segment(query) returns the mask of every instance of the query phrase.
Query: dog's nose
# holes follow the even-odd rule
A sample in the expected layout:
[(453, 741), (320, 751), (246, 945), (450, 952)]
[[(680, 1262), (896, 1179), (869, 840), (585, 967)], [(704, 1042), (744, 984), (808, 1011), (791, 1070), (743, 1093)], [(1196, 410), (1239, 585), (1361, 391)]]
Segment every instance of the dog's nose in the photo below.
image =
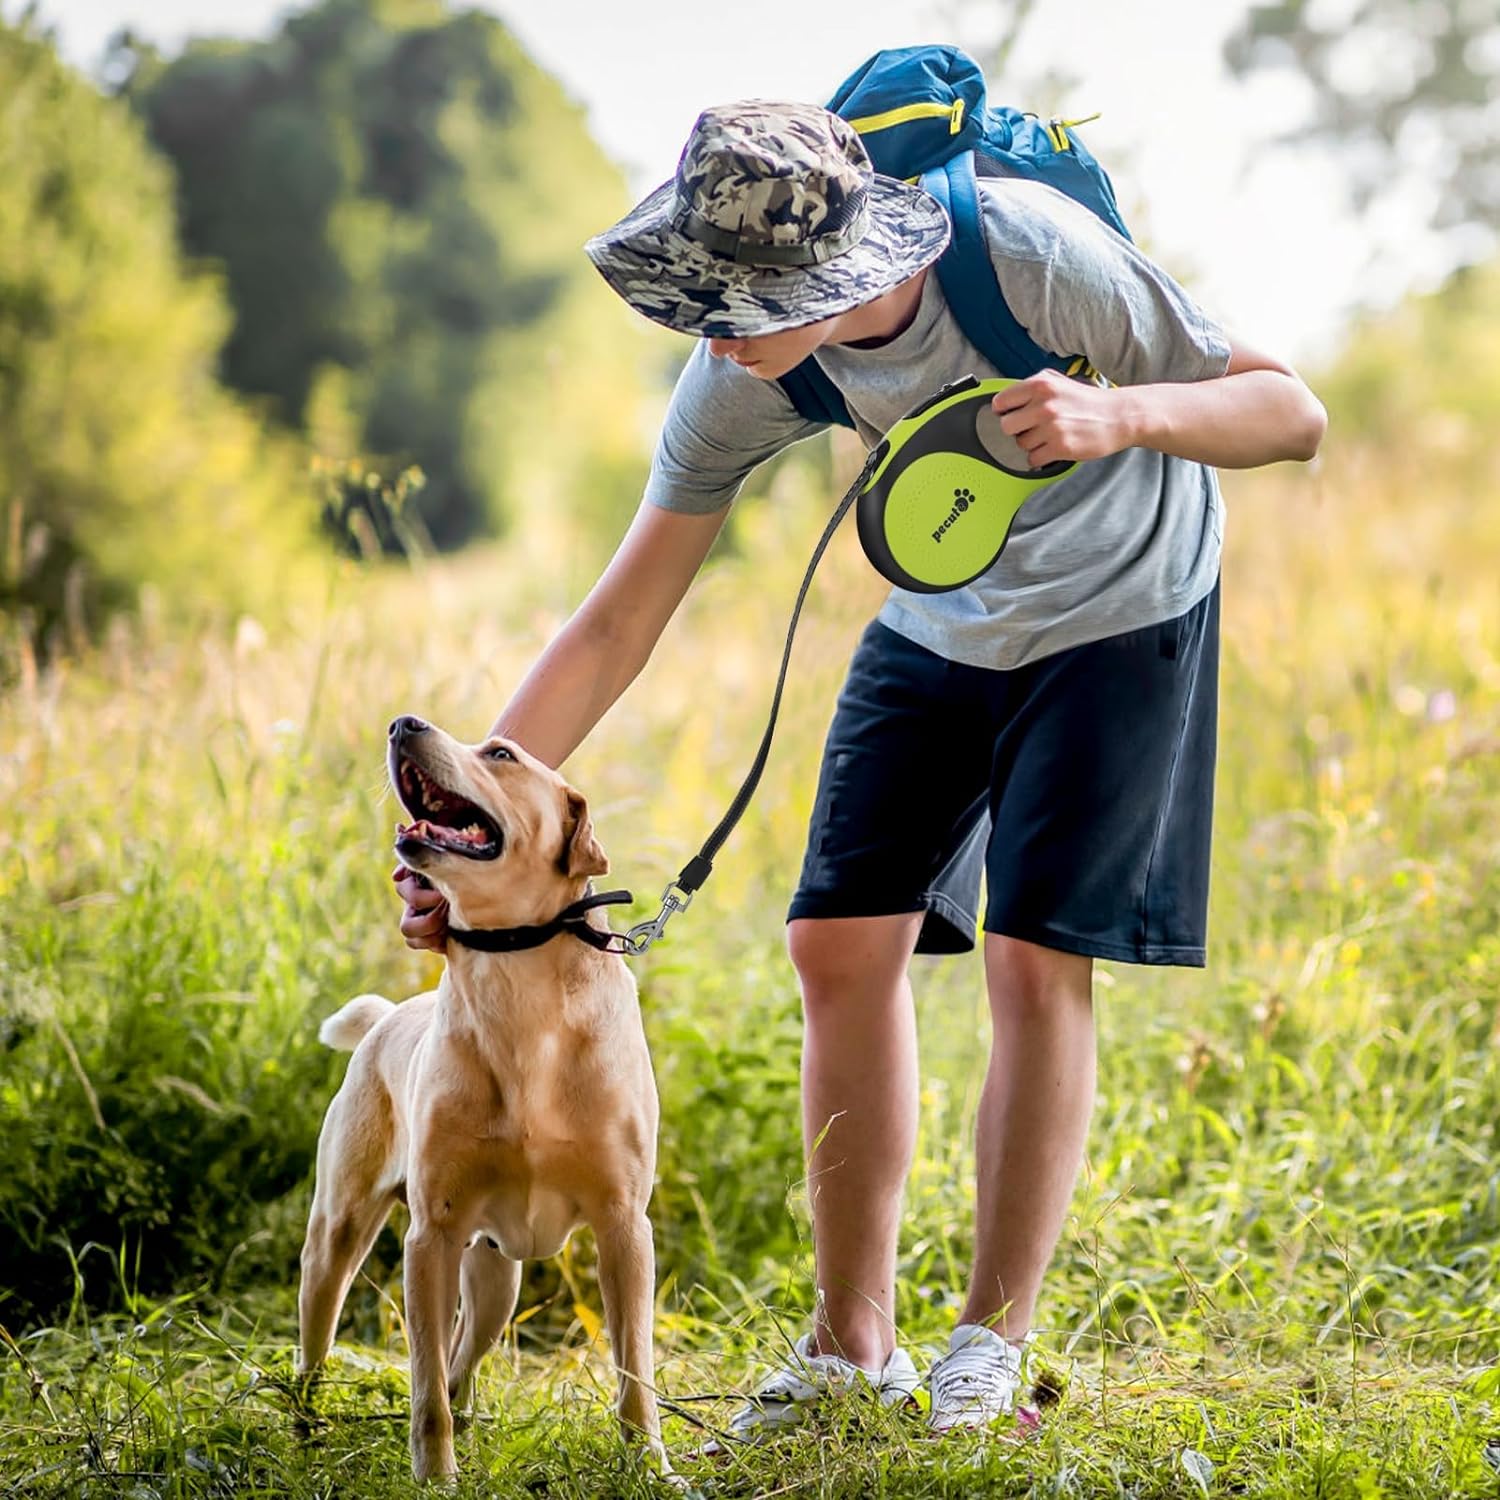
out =
[(400, 738), (405, 735), (413, 735), (426, 731), (429, 727), (423, 720), (411, 715), (404, 715), (393, 720), (389, 727), (389, 737), (393, 740)]

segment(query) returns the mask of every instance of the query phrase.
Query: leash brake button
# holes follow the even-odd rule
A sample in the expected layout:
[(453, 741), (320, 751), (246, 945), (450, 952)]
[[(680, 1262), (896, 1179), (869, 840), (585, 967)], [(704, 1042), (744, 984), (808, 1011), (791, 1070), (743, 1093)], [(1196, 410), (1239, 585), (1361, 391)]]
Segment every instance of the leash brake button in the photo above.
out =
[(957, 394), (977, 388), (980, 383), (977, 377), (971, 374), (941, 387), (938, 391), (914, 408), (906, 413), (903, 420), (908, 421), (915, 419), (933, 407)]

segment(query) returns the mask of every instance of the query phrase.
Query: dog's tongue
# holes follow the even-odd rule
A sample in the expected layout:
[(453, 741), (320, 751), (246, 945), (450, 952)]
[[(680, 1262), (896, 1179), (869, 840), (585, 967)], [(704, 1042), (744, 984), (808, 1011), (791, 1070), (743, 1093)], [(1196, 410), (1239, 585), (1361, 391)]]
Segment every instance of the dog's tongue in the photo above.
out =
[(487, 841), (483, 829), (476, 823), (462, 829), (443, 824), (434, 824), (425, 819), (421, 819), (404, 828), (397, 824), (397, 837), (410, 836), (450, 845), (482, 845)]

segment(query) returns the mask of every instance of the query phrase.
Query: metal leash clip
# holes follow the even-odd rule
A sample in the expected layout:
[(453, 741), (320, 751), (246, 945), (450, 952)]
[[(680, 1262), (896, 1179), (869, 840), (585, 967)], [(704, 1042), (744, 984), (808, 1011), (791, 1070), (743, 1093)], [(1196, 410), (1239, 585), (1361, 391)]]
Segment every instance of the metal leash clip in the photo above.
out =
[(621, 936), (623, 950), (634, 956), (640, 956), (656, 941), (662, 937), (667, 922), (674, 913), (687, 909), (693, 898), (693, 892), (683, 891), (675, 880), (668, 883), (663, 893), (661, 909), (655, 917), (631, 928)]

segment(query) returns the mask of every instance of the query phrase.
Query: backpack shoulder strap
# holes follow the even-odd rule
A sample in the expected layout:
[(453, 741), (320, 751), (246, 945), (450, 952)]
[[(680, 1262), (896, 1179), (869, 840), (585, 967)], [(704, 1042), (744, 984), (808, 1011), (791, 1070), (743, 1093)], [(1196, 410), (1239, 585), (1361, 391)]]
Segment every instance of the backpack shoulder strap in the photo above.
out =
[(921, 175), (920, 186), (940, 201), (952, 222), (952, 239), (936, 266), (944, 296), (965, 337), (1007, 378), (1024, 379), (1044, 368), (1065, 369), (1074, 361), (1041, 348), (1029, 335), (1010, 310), (1001, 292), (984, 233), (974, 158), (970, 150)]
[[(966, 338), (1006, 377), (1021, 380), (1045, 368), (1066, 370), (1080, 363), (1076, 358), (1056, 355), (1036, 344), (1010, 310), (998, 283), (985, 235), (973, 151), (966, 151), (921, 175), (920, 186), (940, 202), (953, 224), (950, 244), (935, 265), (947, 304)], [(853, 428), (854, 424), (841, 393), (811, 355), (778, 380), (799, 414), (808, 420)]]
[(823, 424), (834, 424), (853, 429), (855, 424), (841, 393), (813, 356), (810, 355), (776, 381), (804, 419)]

